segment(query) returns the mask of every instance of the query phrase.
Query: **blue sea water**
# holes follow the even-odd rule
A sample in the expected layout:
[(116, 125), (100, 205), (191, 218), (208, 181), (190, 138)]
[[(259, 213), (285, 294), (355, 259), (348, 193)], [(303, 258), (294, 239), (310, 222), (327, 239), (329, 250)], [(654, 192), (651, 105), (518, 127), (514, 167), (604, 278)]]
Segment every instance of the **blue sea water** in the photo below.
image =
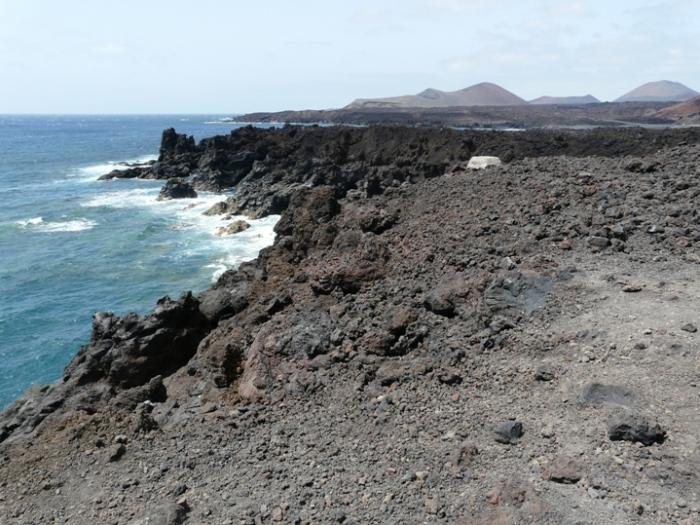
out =
[(58, 378), (67, 362), (89, 337), (93, 312), (106, 309), (121, 314), (131, 311), (146, 313), (162, 295), (176, 296), (184, 290), (201, 291), (226, 269), (256, 256), (259, 250), (272, 242), (275, 217), (252, 221), (253, 227), (240, 234), (223, 238), (214, 234), (223, 223), (220, 217), (203, 217), (202, 212), (226, 196), (203, 194), (195, 200), (157, 201), (160, 182), (133, 180), (96, 181), (97, 177), (128, 161), (147, 160), (157, 155), (162, 130), (170, 126), (200, 138), (228, 132), (237, 125), (214, 123), (217, 117), (198, 115), (156, 116), (0, 116), (0, 409), (31, 384), (48, 382)]

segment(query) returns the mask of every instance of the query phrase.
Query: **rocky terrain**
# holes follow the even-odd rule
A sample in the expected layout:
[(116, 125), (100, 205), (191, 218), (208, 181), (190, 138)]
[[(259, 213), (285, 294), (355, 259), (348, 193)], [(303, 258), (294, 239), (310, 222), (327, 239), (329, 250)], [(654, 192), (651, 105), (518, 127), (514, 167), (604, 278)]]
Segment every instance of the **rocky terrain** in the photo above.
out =
[(677, 118), (657, 113), (661, 110), (673, 104), (673, 102), (642, 102), (569, 104), (559, 102), (553, 105), (532, 104), (509, 106), (497, 106), (396, 108), (392, 107), (347, 108), (334, 110), (320, 110), (286, 111), (270, 113), (254, 113), (235, 117), (237, 121), (255, 123), (264, 122), (317, 123), (355, 125), (394, 124), (435, 127), (446, 126), (461, 128), (529, 129), (536, 128), (572, 128), (671, 125), (677, 122)]
[[(162, 299), (148, 316), (95, 314), (91, 340), (78, 351), (59, 382), (30, 390), (0, 414), (0, 519), (1, 523), (218, 524), (301, 523), (694, 524), (700, 519), (698, 376), (700, 225), (700, 129), (501, 133), (391, 127), (348, 128), (288, 127), (276, 130), (243, 129), (200, 142), (167, 129), (158, 162), (110, 175), (165, 179), (163, 198), (187, 197), (192, 191), (236, 188), (236, 195), (208, 212), (259, 216), (281, 212), (274, 244), (200, 294)], [(505, 162), (480, 170), (466, 168), (475, 155), (495, 155)]]

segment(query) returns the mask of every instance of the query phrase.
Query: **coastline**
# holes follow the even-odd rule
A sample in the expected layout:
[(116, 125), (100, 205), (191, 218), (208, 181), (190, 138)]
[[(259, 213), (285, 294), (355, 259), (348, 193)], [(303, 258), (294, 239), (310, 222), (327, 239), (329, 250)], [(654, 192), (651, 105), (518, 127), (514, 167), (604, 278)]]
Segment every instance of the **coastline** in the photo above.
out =
[[(496, 351), (513, 352), (531, 367), (544, 359), (537, 345), (557, 345), (565, 335), (546, 333), (548, 323), (570, 335), (558, 310), (573, 311), (577, 299), (568, 282), (588, 291), (582, 297), (588, 312), (595, 312), (592, 282), (618, 266), (632, 280), (651, 270), (642, 264), (660, 251), (671, 263), (674, 287), (691, 270), (697, 231), (688, 209), (697, 174), (688, 171), (698, 157), (699, 130), (599, 130), (580, 132), (527, 131), (519, 134), (407, 128), (288, 128), (277, 130), (243, 129), (198, 143), (172, 130), (165, 131), (159, 161), (136, 175), (164, 179), (181, 178), (195, 190), (236, 186), (236, 192), (218, 212), (253, 217), (281, 213), (275, 242), (254, 260), (222, 275), (214, 286), (196, 297), (186, 294), (176, 301), (163, 299), (147, 317), (95, 315), (92, 337), (68, 366), (62, 382), (26, 394), (0, 415), (0, 438), (7, 465), (16, 464), (39, 443), (76, 442), (115, 469), (133, 453), (140, 461), (148, 456), (149, 440), (182, 435), (182, 422), (199, 422), (190, 439), (202, 444), (208, 431), (252, 441), (255, 427), (303, 417), (294, 407), (323, 418), (317, 406), (327, 395), (330, 417), (320, 426), (328, 433), (344, 409), (355, 422), (368, 417), (377, 424), (372, 436), (389, 448), (398, 435), (379, 430), (389, 417), (416, 426), (394, 412), (414, 395), (429, 407), (432, 397), (444, 405), (457, 392), (474, 396), (472, 380), (493, 395), (476, 410), (454, 406), (455, 413), (490, 426), (489, 410), (506, 419), (509, 396), (488, 385), (489, 371), (496, 367), (520, 394), (532, 386), (521, 376), (498, 369)], [(463, 168), (471, 156), (492, 154), (506, 161), (505, 166), (474, 173)], [(488, 456), (490, 449), (480, 431), (453, 428), (461, 423), (448, 416), (441, 430), (477, 440)], [(421, 489), (419, 499), (455, 500), (459, 486), (441, 478), (445, 488), (438, 496)], [(159, 495), (182, 511), (205, 512), (201, 493), (184, 503)], [(331, 519), (332, 503), (307, 512), (309, 521)], [(526, 395), (516, 395), (520, 414), (541, 413)], [(556, 499), (566, 495), (553, 488), (552, 498), (540, 507), (557, 516)], [(501, 493), (531, 490), (524, 481), (500, 487)], [(502, 474), (519, 460), (507, 453), (497, 467)], [(492, 508), (470, 500), (470, 508), (485, 519)], [(592, 504), (602, 516), (620, 518), (622, 506), (606, 512), (602, 505)], [(663, 197), (670, 193), (687, 208), (675, 212)], [(356, 500), (338, 505), (363, 519)], [(580, 381), (591, 380), (584, 370), (588, 359), (572, 372)], [(569, 427), (576, 413), (553, 407)], [(610, 360), (611, 373), (624, 374), (624, 361)], [(346, 396), (360, 399), (356, 409), (342, 408)], [(436, 471), (445, 451), (441, 447), (430, 463)], [(317, 496), (318, 479), (301, 483)], [(273, 488), (277, 496), (291, 490), (282, 481)], [(462, 451), (447, 470), (463, 468)], [(480, 471), (485, 483), (495, 483), (484, 464)], [(55, 465), (73, 461), (72, 453), (57, 457)], [(128, 429), (127, 442), (108, 443)], [(416, 479), (391, 485), (395, 493)], [(262, 477), (235, 487), (260, 486)], [(603, 415), (586, 411), (596, 426)], [(372, 461), (372, 453), (363, 447), (362, 461)], [(291, 429), (269, 428), (270, 432), (290, 435)], [(96, 508), (101, 517), (120, 510)], [(481, 482), (469, 498), (487, 491)], [(510, 511), (521, 517), (531, 510), (519, 508)], [(143, 482), (160, 487), (160, 476)], [(299, 465), (294, 475), (311, 475)], [(441, 504), (435, 512), (430, 514), (453, 511)], [(202, 468), (214, 468), (209, 460), (201, 460)], [(248, 476), (234, 467), (230, 475)], [(543, 453), (533, 442), (530, 453)], [(653, 260), (654, 271), (665, 263)], [(414, 390), (396, 387), (405, 382)], [(529, 429), (539, 421), (528, 419)]]
[[(169, 125), (179, 124), (197, 136), (226, 131), (234, 125), (213, 128), (202, 124), (207, 117), (191, 118), (185, 123), (178, 117), (16, 117), (0, 119), (0, 189), (4, 204), (0, 217), (0, 285), (5, 301), (0, 310), (0, 332), (3, 342), (0, 346), (0, 404), (2, 408), (34, 382), (45, 383), (60, 378), (67, 363), (90, 334), (90, 320), (95, 310), (111, 310), (123, 315), (131, 310), (142, 314), (152, 309), (155, 299), (166, 294), (179, 294), (183, 287), (200, 291), (209, 287), (214, 277), (240, 261), (256, 257), (259, 248), (272, 242), (272, 225), (264, 223), (234, 237), (216, 236), (218, 228), (229, 223), (221, 218), (204, 216), (200, 213), (225, 196), (209, 198), (207, 193), (192, 201), (157, 201), (159, 181), (122, 181), (112, 184), (95, 181), (99, 176), (120, 167), (157, 158), (160, 132)], [(250, 249), (239, 246), (244, 238)]]

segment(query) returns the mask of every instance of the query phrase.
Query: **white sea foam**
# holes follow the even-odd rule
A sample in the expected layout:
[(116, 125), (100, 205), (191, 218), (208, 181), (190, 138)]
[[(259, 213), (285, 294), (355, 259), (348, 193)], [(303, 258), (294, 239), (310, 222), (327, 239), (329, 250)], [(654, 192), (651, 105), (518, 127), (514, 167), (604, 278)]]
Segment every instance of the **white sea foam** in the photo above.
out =
[(260, 250), (269, 246), (274, 242), (275, 236), (274, 227), (280, 217), (275, 215), (252, 221), (243, 217), (234, 217), (224, 220), (219, 217), (215, 230), (233, 220), (242, 219), (247, 221), (252, 227), (237, 234), (215, 238), (214, 242), (217, 248), (226, 255), (215, 260), (206, 266), (213, 269), (212, 281), (216, 281), (225, 271), (236, 267), (243, 262), (251, 260), (258, 256)]
[(88, 181), (94, 180), (103, 175), (107, 174), (116, 169), (125, 169), (131, 166), (144, 164), (157, 159), (158, 155), (145, 155), (136, 158), (118, 161), (108, 161), (87, 166), (79, 168), (73, 176), (77, 178)]
[(68, 232), (77, 232), (91, 229), (97, 226), (97, 222), (82, 218), (70, 220), (45, 222), (41, 216), (29, 219), (16, 221), (16, 223), (23, 228), (45, 233)]
[(81, 206), (88, 207), (128, 208), (148, 206), (154, 206), (158, 204), (157, 198), (159, 191), (155, 186), (154, 188), (143, 188), (101, 193), (82, 203)]
[[(206, 234), (205, 240), (197, 241), (180, 254), (185, 257), (207, 255), (213, 253), (226, 255), (215, 260), (205, 267), (213, 269), (213, 280), (218, 279), (226, 270), (237, 267), (240, 263), (257, 257), (260, 250), (272, 244), (275, 238), (274, 227), (280, 216), (269, 216), (262, 219), (250, 220), (242, 216), (236, 216), (226, 219), (221, 215), (208, 216), (203, 213), (215, 204), (225, 199), (226, 195), (202, 192), (194, 199), (157, 200), (159, 187), (133, 189), (102, 193), (83, 203), (83, 207), (136, 208), (147, 208), (151, 212), (161, 216), (172, 218), (171, 230), (189, 230)], [(239, 219), (245, 220), (252, 226), (248, 229), (235, 235), (221, 236), (216, 235), (219, 228)]]

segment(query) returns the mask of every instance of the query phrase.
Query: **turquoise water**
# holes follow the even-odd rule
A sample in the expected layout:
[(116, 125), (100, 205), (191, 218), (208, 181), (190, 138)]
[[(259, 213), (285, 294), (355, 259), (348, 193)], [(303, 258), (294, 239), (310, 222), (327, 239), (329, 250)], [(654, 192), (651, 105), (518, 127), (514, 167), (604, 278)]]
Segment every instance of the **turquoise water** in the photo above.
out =
[(80, 345), (88, 340), (92, 314), (98, 310), (147, 312), (161, 295), (177, 295), (184, 290), (201, 291), (226, 269), (255, 256), (261, 248), (272, 242), (275, 217), (252, 222), (254, 227), (236, 236), (218, 237), (214, 231), (223, 224), (221, 217), (203, 217), (202, 212), (225, 196), (204, 194), (195, 200), (155, 201), (161, 184), (156, 181), (119, 180), (97, 181), (98, 176), (110, 171), (121, 162), (154, 158), (158, 151), (161, 131), (170, 126), (199, 138), (229, 132), (236, 124), (214, 124), (215, 116), (177, 116), (0, 116), (0, 359), (0, 408), (8, 403), (32, 383), (54, 381)]

